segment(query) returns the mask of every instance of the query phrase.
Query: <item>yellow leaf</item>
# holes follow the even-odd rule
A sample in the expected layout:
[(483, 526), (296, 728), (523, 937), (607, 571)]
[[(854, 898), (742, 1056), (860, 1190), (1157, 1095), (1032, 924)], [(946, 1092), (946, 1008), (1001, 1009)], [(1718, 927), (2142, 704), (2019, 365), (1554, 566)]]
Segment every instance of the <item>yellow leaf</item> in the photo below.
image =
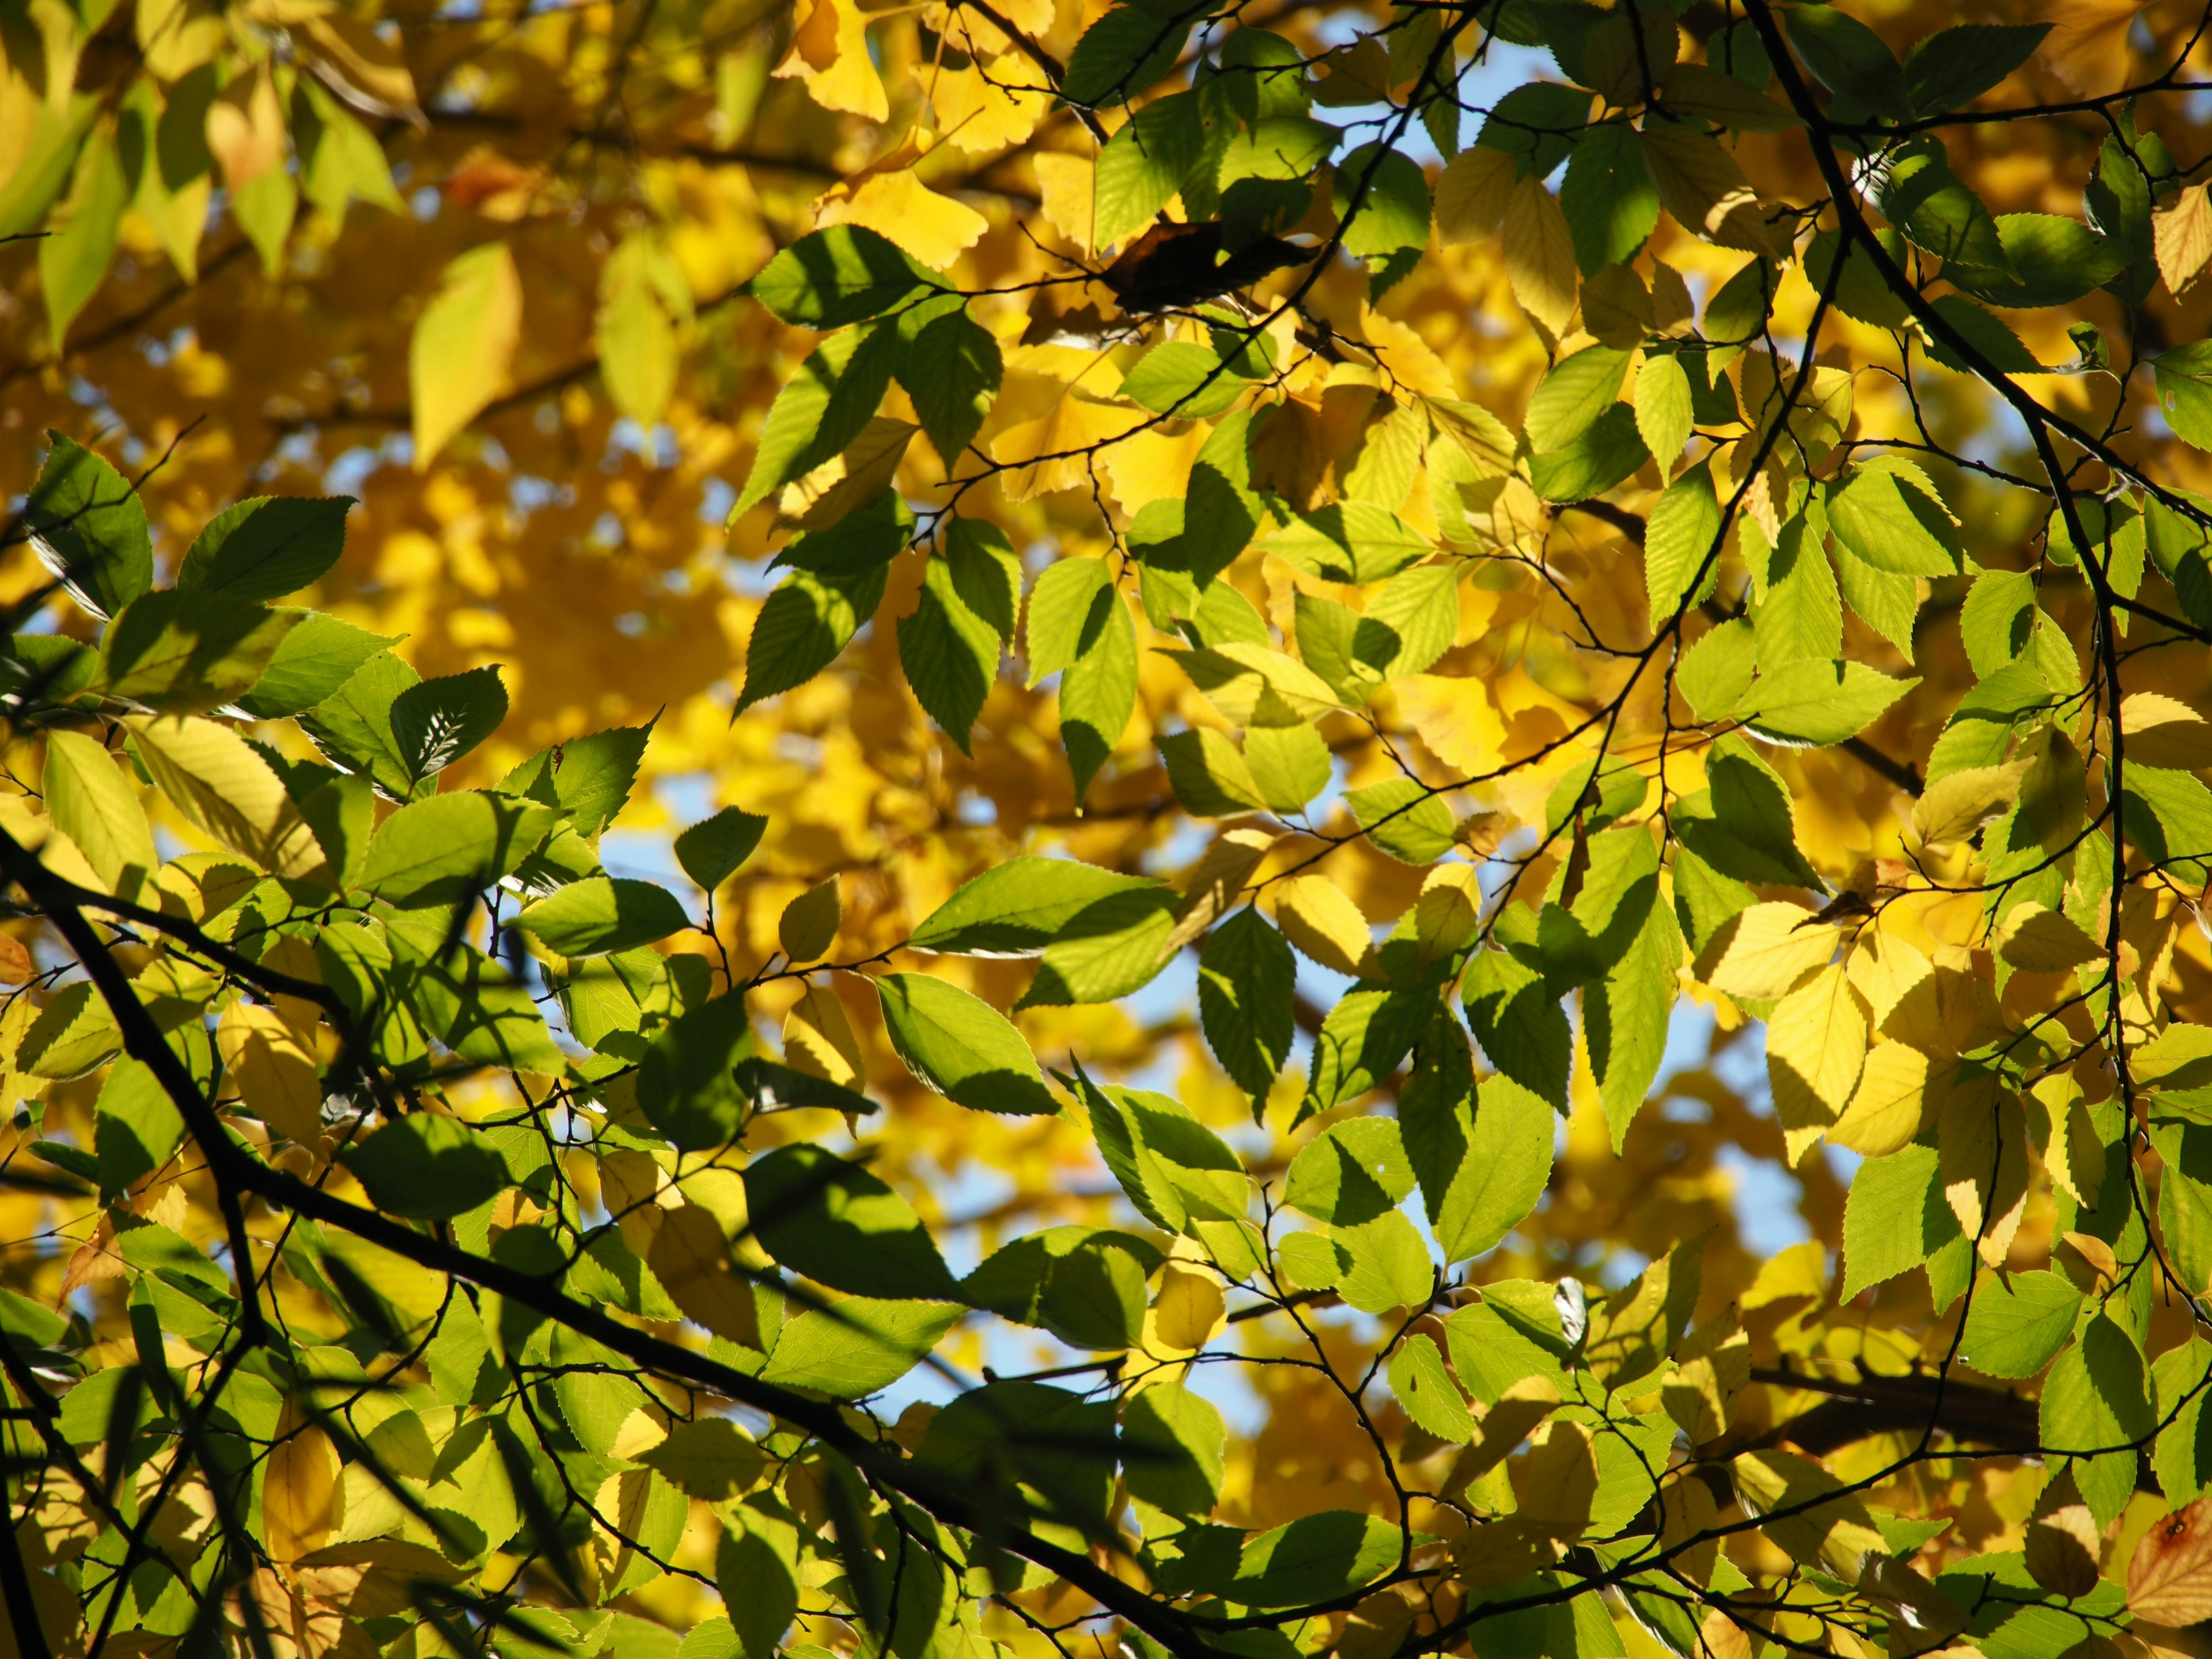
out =
[(826, 955), (835, 942), (842, 921), (842, 906), (837, 878), (833, 877), (789, 902), (781, 915), (778, 929), (780, 945), (793, 964), (815, 962)]
[(2001, 765), (1968, 769), (1948, 775), (1929, 786), (1914, 806), (1913, 829), (1924, 845), (1942, 845), (1965, 841), (1989, 821), (2008, 810), (2017, 798), (2027, 763), (2016, 762)]
[(2057, 0), (2041, 12), (2043, 19), (2051, 26), (2037, 54), (2041, 62), (2070, 88), (2084, 95), (2111, 94), (2124, 86), (2129, 71), (2129, 33), (2141, 8), (2141, 0)]
[(1765, 902), (1750, 906), (1718, 928), (1698, 957), (1692, 971), (1699, 981), (1735, 998), (1763, 1001), (1784, 997), (1806, 975), (1826, 964), (1832, 955), (1837, 936), (1832, 927), (1810, 923), (1811, 912), (1785, 902)]
[(910, 422), (880, 415), (873, 417), (846, 451), (784, 488), (778, 496), (775, 529), (825, 530), (880, 496), (892, 483), (918, 427)]
[(1905, 1146), (1920, 1132), (1929, 1064), (1927, 1055), (1905, 1043), (1887, 1042), (1876, 1045), (1867, 1054), (1855, 1094), (1826, 1133), (1828, 1142), (1867, 1157), (1883, 1157)]
[(216, 1039), (228, 1078), (248, 1109), (273, 1131), (310, 1150), (318, 1149), (322, 1130), (321, 1108), (323, 1091), (314, 1055), (279, 1009), (237, 1002), (225, 1011), (217, 1024)]
[(1584, 327), (1603, 343), (1624, 349), (1632, 349), (1640, 343), (1652, 325), (1650, 298), (1637, 272), (1625, 266), (1611, 266), (1596, 272), (1585, 283), (1583, 292), (1583, 310)]
[(1396, 386), (1425, 397), (1449, 398), (1455, 396), (1456, 387), (1449, 368), (1413, 326), (1364, 307), (1360, 319), (1361, 333), (1383, 372)]
[(1502, 764), (1506, 726), (1481, 680), (1422, 674), (1402, 677), (1390, 683), (1399, 713), (1439, 762), (1464, 776), (1476, 777), (1495, 771)]
[(1302, 725), (1340, 706), (1340, 699), (1326, 682), (1293, 657), (1268, 647), (1247, 641), (1228, 641), (1210, 648), (1166, 652), (1226, 720), (1236, 726), (1279, 727)]
[(1052, 94), (1040, 69), (1024, 55), (1014, 52), (952, 68), (940, 64), (931, 68), (924, 77), (943, 139), (973, 155), (994, 155), (1026, 142), (1051, 106)]
[(1095, 164), (1091, 158), (1054, 151), (1043, 151), (1035, 155), (1032, 163), (1036, 178), (1045, 220), (1085, 253), (1093, 251)]
[(1436, 866), (1425, 878), (1415, 912), (1419, 959), (1425, 963), (1446, 957), (1465, 946), (1474, 938), (1479, 924), (1483, 896), (1476, 866), (1448, 862)]
[(1180, 501), (1187, 495), (1194, 464), (1212, 429), (1202, 422), (1176, 422), (1184, 429), (1171, 432), (1157, 428), (1134, 433), (1104, 451), (1099, 462), (1108, 478), (1115, 501), (1132, 516), (1153, 500), (1172, 499)]
[(1504, 256), (1510, 284), (1517, 301), (1557, 339), (1565, 336), (1576, 308), (1577, 275), (1571, 234), (1561, 209), (1538, 178), (1532, 174), (1516, 185), (1504, 215)]
[(321, 1428), (302, 1425), (295, 1410), (289, 1408), (281, 1425), (290, 1431), (280, 1434), (267, 1455), (264, 1486), (262, 1541), (271, 1559), (290, 1563), (329, 1544), (337, 1528), (343, 1468), (329, 1436)]
[(928, 137), (918, 129), (903, 142), (868, 167), (830, 187), (812, 204), (817, 226), (848, 223), (872, 228), (933, 269), (946, 269), (989, 228), (988, 222), (977, 211), (925, 185), (912, 170), (929, 148)]
[(1769, 1018), (1766, 1047), (1770, 1081), (1776, 1113), (1784, 1130), (1789, 1161), (1793, 1166), (1850, 1103), (1866, 1054), (1869, 1029), (1844, 967), (1831, 963), (1778, 1003)]
[(871, 58), (866, 36), (867, 17), (859, 8), (842, 0), (811, 0), (811, 9), (793, 35), (790, 49), (774, 70), (774, 76), (801, 78), (815, 102), (825, 109), (852, 113), (878, 123), (889, 118), (889, 104), (883, 82)]
[(865, 1079), (865, 1058), (840, 1000), (831, 987), (811, 984), (787, 1015), (782, 1031), (786, 1065), (843, 1087), (858, 1088)]
[(367, 23), (337, 10), (306, 18), (301, 24), (319, 58), (356, 92), (381, 106), (379, 114), (406, 116), (421, 125), (416, 89), (406, 62), (397, 46), (386, 41)]
[(1012, 470), (1003, 481), (1008, 499), (1018, 501), (1058, 490), (1091, 488), (1095, 453), (1151, 422), (1152, 416), (1124, 403), (1108, 403), (1079, 388), (1071, 388), (1045, 416), (1007, 428), (991, 443), (994, 458)]
[(1712, 240), (1738, 207), (1755, 206), (1757, 197), (1734, 157), (1704, 131), (1688, 125), (1652, 122), (1639, 135), (1642, 155), (1662, 204), (1684, 229)]
[(684, 1315), (718, 1334), (757, 1351), (763, 1346), (757, 1310), (750, 1284), (737, 1271), (719, 1220), (705, 1208), (690, 1206), (661, 1212), (647, 1258), (652, 1271)]
[(2031, 1134), (2035, 1138), (2053, 1183), (2086, 1208), (2094, 1209), (2100, 1200), (2106, 1157), (2081, 1089), (2069, 1073), (2060, 1072), (2043, 1079), (2034, 1085), (2024, 1106), (2028, 1115)]
[(206, 831), (270, 873), (285, 878), (327, 878), (327, 864), (313, 833), (267, 763), (230, 728), (192, 716), (130, 716), (122, 722), (132, 732), (149, 775), (171, 803)]
[(1518, 1518), (1556, 1540), (1566, 1542), (1580, 1536), (1589, 1525), (1599, 1477), (1594, 1440), (1589, 1429), (1583, 1425), (1554, 1419), (1544, 1424), (1534, 1437), (1530, 1453), (1515, 1473), (1521, 1477), (1516, 1483), (1519, 1502)]
[(209, 149), (222, 166), (226, 185), (234, 191), (257, 177), (284, 166), (285, 130), (283, 110), (270, 64), (264, 62), (248, 74), (234, 78), (207, 107), (204, 132)]
[(1277, 831), (1258, 826), (1225, 830), (1209, 847), (1192, 872), (1164, 950), (1170, 954), (1200, 936), (1217, 920), (1236, 906), (1253, 871), (1278, 838)]
[(1174, 1360), (1198, 1352), (1225, 1327), (1225, 1305), (1222, 1289), (1214, 1277), (1204, 1269), (1170, 1260), (1162, 1270), (1161, 1285), (1144, 1322), (1143, 1346), (1154, 1358)]
[(2072, 919), (2037, 903), (2019, 904), (2009, 915), (1993, 942), (1998, 956), (2014, 967), (2035, 973), (2059, 973), (2094, 959), (2102, 952)]
[(1275, 890), (1277, 920), (1286, 939), (1317, 964), (1358, 979), (1372, 954), (1372, 932), (1366, 918), (1337, 884), (1320, 875), (1302, 875), (1285, 879)]
[(1479, 146), (1463, 150), (1445, 167), (1433, 191), (1435, 216), (1440, 240), (1446, 246), (1474, 242), (1498, 233), (1515, 188), (1516, 165), (1515, 156), (1503, 149)]
[(2212, 259), (2212, 200), (2203, 185), (2185, 188), (2172, 205), (2153, 215), (2155, 261), (2170, 293), (2179, 299), (2197, 282)]
[(1739, 1498), (1751, 1515), (1766, 1517), (1762, 1533), (1803, 1565), (1821, 1567), (1835, 1577), (1856, 1583), (1863, 1561), (1869, 1553), (1887, 1554), (1887, 1544), (1861, 1500), (1843, 1492), (1843, 1483), (1810, 1459), (1784, 1450), (1770, 1449), (1741, 1454), (1731, 1461), (1730, 1472)]
[(2155, 692), (2139, 692), (2129, 695), (2121, 703), (2120, 721), (2127, 763), (2192, 770), (2212, 765), (2212, 724), (2185, 702)]
[(83, 734), (56, 730), (46, 734), (47, 750), (41, 785), (48, 811), (56, 827), (75, 844), (97, 876), (99, 889), (126, 899), (136, 899), (159, 865), (151, 831), (136, 793), (104, 744)]
[(1556, 1387), (1545, 1376), (1523, 1377), (1508, 1387), (1497, 1401), (1480, 1419), (1477, 1436), (1458, 1462), (1455, 1472), (1475, 1479), (1504, 1461), (1562, 1403)]
[(416, 468), (420, 471), (498, 394), (504, 386), (520, 334), (523, 298), (520, 281), (511, 250), (505, 243), (492, 243), (465, 252), (446, 267), (438, 289), (416, 321), (409, 349)]

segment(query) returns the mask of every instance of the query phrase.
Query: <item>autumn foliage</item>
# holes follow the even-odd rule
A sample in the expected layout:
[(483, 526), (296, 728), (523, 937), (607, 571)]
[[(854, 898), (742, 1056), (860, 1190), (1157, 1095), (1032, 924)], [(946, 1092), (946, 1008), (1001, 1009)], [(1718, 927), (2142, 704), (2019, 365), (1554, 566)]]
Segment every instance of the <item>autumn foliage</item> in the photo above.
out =
[(283, 1659), (1380, 1659), (1983, 1652), (2007, 1659), (2212, 1651), (2212, 12), (2162, 0), (2007, 6), (1541, 0), (1212, 8), (1170, 0), (244, 0), (0, 3), (0, 1595), (14, 1655)]

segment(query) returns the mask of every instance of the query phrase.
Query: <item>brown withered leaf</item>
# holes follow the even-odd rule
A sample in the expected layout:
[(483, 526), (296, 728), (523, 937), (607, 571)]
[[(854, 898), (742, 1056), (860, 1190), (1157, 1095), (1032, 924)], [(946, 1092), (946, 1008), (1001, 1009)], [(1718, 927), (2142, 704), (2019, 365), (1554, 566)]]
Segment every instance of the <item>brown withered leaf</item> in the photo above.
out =
[(2154, 1525), (2140, 1540), (2129, 1567), (2127, 1590), (2129, 1607), (2137, 1617), (2166, 1626), (2185, 1626), (2212, 1618), (2212, 1498), (2194, 1502)]

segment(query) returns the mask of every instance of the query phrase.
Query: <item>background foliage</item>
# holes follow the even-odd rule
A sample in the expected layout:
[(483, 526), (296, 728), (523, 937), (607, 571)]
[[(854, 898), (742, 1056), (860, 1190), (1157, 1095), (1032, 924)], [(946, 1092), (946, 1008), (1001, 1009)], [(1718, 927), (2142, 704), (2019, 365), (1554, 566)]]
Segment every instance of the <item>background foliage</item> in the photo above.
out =
[(2201, 10), (2072, 0), (2045, 11), (1423, 3), (1401, 7), (637, 0), (342, 8), (325, 0), (0, 4), (0, 415), (7, 607), (0, 1334), (9, 1508), (0, 1575), (15, 1652), (764, 1658), (772, 1652), (1545, 1656), (2201, 1651), (2212, 1603), (2212, 945), (2207, 945), (2212, 383)]

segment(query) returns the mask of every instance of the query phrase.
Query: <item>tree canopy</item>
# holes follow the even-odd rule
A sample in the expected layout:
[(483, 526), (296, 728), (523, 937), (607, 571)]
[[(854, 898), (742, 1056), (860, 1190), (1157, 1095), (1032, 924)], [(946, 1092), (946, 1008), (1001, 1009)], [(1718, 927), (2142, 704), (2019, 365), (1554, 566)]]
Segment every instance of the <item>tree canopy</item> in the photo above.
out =
[(2203, 1653), (2212, 1612), (2212, 12), (2165, 0), (1943, 5), (1264, 0), (0, 0), (0, 1420), (4, 1659), (1395, 1659)]

